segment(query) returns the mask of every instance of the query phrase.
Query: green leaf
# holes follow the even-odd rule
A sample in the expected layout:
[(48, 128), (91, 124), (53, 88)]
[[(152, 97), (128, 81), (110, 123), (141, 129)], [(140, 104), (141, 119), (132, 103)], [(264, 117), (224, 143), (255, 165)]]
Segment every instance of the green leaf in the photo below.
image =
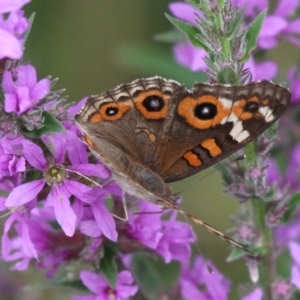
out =
[(116, 283), (117, 273), (118, 273), (116, 261), (115, 261), (117, 253), (117, 247), (115, 243), (113, 243), (107, 242), (104, 247), (104, 253), (103, 257), (100, 262), (100, 271), (107, 280), (112, 288), (114, 288)]
[(276, 259), (276, 264), (277, 276), (286, 279), (290, 278), (291, 268), (290, 269), (291, 263), (291, 257), (289, 252), (286, 248)]
[(37, 138), (46, 133), (61, 132), (65, 130), (61, 123), (52, 115), (49, 113), (45, 111), (41, 114), (44, 119), (43, 127), (30, 131), (26, 129), (23, 129), (23, 133), (29, 137), (33, 138)]
[(300, 204), (300, 193), (295, 193), (288, 202), (288, 208), (283, 217), (281, 220), (284, 223), (288, 222), (291, 218), (293, 214), (297, 208)]
[(185, 34), (186, 34), (190, 41), (195, 47), (203, 49), (207, 52), (211, 52), (210, 51), (206, 45), (198, 39), (201, 37), (201, 33), (199, 29), (193, 25), (180, 20), (173, 17), (167, 14), (165, 14), (165, 15), (170, 22), (177, 28)]
[(294, 294), (295, 299), (294, 297), (295, 300), (300, 300), (300, 291), (295, 291)]
[(226, 32), (225, 37), (230, 40), (234, 38), (237, 34), (241, 27), (241, 25), (243, 21), (244, 12), (245, 12), (247, 5), (245, 5), (242, 10), (237, 10), (237, 12), (233, 17), (233, 19), (229, 22), (229, 26), (227, 31)]
[(247, 162), (252, 163), (254, 162), (257, 156), (256, 150), (255, 147), (255, 143), (253, 142), (251, 142), (248, 144), (243, 148), (245, 156), (247, 157), (245, 158)]
[(225, 66), (217, 75), (217, 82), (222, 84), (226, 84), (237, 85), (239, 82), (239, 78), (237, 78), (236, 74), (233, 69), (229, 66)]
[(145, 295), (147, 295), (147, 299), (153, 300), (157, 298), (162, 289), (162, 285), (163, 279), (160, 272), (154, 266), (149, 255), (138, 253), (133, 256), (132, 261), (131, 268), (132, 266), (132, 271), (135, 281), (138, 285), (141, 291)]
[[(232, 262), (245, 256), (246, 255), (248, 255), (248, 253), (247, 253), (241, 249), (236, 247), (234, 248), (233, 248), (230, 254), (227, 258), (226, 261), (228, 262)], [(259, 248), (251, 249), (251, 252), (256, 256), (262, 256), (266, 255), (266, 254), (268, 250), (266, 247), (257, 247)], [(246, 245), (245, 247), (247, 247)]]
[(171, 43), (173, 44), (174, 43), (182, 41), (183, 37), (181, 33), (180, 33), (176, 30), (172, 30), (168, 31), (157, 34), (153, 37), (154, 41), (160, 42)]
[(35, 12), (33, 13), (32, 13), (28, 20), (29, 24), (29, 26), (25, 34), (24, 35), (23, 39), (24, 41), (24, 45), (28, 37), (31, 30), (32, 26), (35, 16)]
[(267, 10), (263, 10), (258, 16), (250, 25), (247, 30), (245, 34), (245, 39), (246, 47), (244, 56), (242, 60), (240, 61), (243, 63), (249, 60), (250, 56), (252, 50), (256, 48), (257, 44), (257, 39), (260, 31), (267, 12)]
[(81, 280), (78, 279), (78, 280), (69, 281), (55, 282), (56, 285), (59, 285), (69, 287), (73, 289), (75, 288), (79, 290), (86, 291), (87, 291), (87, 287), (83, 284)]
[(232, 262), (241, 258), (245, 256), (246, 255), (245, 251), (242, 250), (242, 249), (234, 247), (229, 255), (226, 260), (228, 262)]

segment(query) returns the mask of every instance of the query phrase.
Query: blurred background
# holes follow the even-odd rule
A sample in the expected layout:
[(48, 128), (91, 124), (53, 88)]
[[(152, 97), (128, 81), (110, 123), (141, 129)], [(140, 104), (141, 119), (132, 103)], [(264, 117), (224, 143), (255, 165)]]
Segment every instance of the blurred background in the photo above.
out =
[[(37, 69), (39, 79), (49, 75), (59, 80), (54, 89), (66, 88), (69, 101), (76, 102), (88, 95), (97, 94), (112, 88), (119, 84), (129, 82), (137, 78), (158, 75), (179, 81), (191, 87), (195, 81), (202, 81), (206, 78), (200, 73), (193, 73), (177, 65), (173, 58), (171, 45), (156, 42), (153, 38), (156, 34), (172, 29), (172, 25), (167, 20), (163, 14), (168, 11), (170, 1), (162, 0), (88, 0), (61, 0), (41, 1), (33, 0), (25, 8), (27, 18), (35, 11), (35, 18), (31, 32), (27, 41), (24, 60), (33, 64)], [(230, 216), (239, 210), (235, 199), (223, 193), (222, 181), (217, 171), (205, 177), (212, 169), (172, 185), (175, 191), (180, 191), (192, 184), (194, 185), (184, 192), (182, 206), (186, 210), (201, 218), (224, 233), (231, 227)], [(46, 280), (43, 273), (34, 269), (24, 272), (8, 272), (10, 266), (1, 262), (0, 271), (0, 290), (5, 292), (0, 295), (0, 299), (24, 300), (55, 299), (69, 299), (69, 293), (75, 293), (70, 289), (54, 286), (50, 280)], [(241, 262), (231, 263), (225, 263), (230, 249), (227, 243), (199, 227), (194, 228), (198, 234), (198, 244), (204, 257), (210, 259), (221, 272), (232, 281), (234, 285), (247, 281), (247, 269)], [(275, 58), (279, 62), (284, 74), (297, 55), (297, 49), (289, 44), (283, 44), (270, 53), (271, 58)]]

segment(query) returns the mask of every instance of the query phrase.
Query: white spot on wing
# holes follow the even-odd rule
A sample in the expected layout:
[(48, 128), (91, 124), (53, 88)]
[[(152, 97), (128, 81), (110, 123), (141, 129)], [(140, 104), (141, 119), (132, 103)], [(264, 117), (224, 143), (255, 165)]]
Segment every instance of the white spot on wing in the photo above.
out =
[(224, 98), (219, 98), (219, 100), (223, 105), (225, 108), (231, 108), (232, 106), (232, 101), (230, 99)]
[(274, 120), (274, 117), (273, 112), (270, 108), (269, 106), (264, 106), (259, 108), (259, 112), (265, 117), (265, 121), (268, 122), (270, 122)]
[(243, 130), (239, 135), (234, 138), (238, 143), (239, 141), (239, 143), (243, 141), (250, 136), (249, 132), (247, 130)]
[[(243, 125), (241, 121), (236, 121), (235, 123), (234, 121), (234, 126), (230, 132), (229, 134), (231, 135), (233, 139), (237, 141), (239, 143), (243, 141), (250, 136), (250, 133), (246, 130), (244, 130)], [(236, 118), (235, 114), (234, 117)]]
[(234, 127), (231, 130), (229, 134), (231, 135), (233, 139), (237, 139), (236, 138), (243, 130), (243, 126), (241, 121), (238, 121), (234, 123)]

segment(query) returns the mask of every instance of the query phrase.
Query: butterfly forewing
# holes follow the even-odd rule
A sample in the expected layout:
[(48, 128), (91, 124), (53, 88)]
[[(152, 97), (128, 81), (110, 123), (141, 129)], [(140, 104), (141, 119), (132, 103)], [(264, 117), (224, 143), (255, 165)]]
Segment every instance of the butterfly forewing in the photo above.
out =
[(242, 86), (213, 85), (197, 83), (190, 92), (182, 85), (177, 82), (157, 77), (140, 79), (131, 83), (120, 86), (99, 96), (91, 97), (76, 117), (76, 121), (86, 136), (86, 140), (90, 147), (97, 153), (104, 152), (105, 160), (114, 161), (113, 153), (109, 152), (109, 143), (127, 155), (130, 160), (138, 163), (162, 177), (164, 181), (170, 182), (182, 179), (194, 174), (222, 160), (238, 150), (257, 137), (281, 116), (286, 109), (291, 99), (291, 94), (287, 89), (267, 81), (252, 83)]

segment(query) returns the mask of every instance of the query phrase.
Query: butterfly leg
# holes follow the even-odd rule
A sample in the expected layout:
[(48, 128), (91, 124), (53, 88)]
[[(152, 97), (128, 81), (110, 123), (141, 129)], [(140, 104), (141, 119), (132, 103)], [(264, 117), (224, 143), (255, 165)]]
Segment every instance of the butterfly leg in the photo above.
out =
[(128, 222), (129, 218), (128, 211), (127, 203), (126, 194), (124, 190), (122, 190), (122, 201), (125, 217), (126, 218), (123, 218), (119, 216), (112, 213), (113, 216), (118, 219), (122, 221)]

